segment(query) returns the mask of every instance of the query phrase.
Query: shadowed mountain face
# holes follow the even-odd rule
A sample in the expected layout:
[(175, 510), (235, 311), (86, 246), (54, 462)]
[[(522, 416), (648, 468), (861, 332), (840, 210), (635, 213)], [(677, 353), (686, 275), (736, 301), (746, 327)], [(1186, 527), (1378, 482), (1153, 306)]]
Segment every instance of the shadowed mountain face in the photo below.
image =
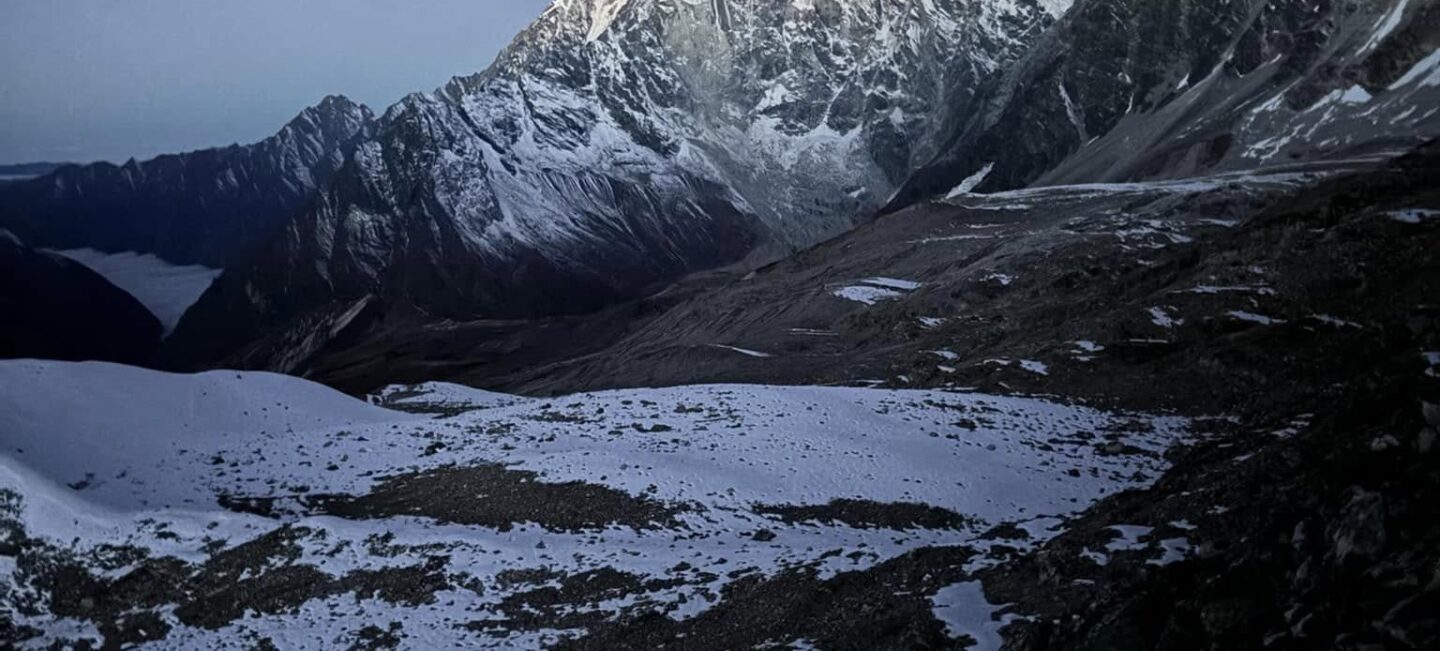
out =
[(952, 111), (945, 144), (935, 161), (916, 174), (891, 204), (895, 208), (957, 187), (991, 192), (1031, 185), (1175, 178), (1219, 171), (1234, 171), (1307, 160), (1396, 155), (1439, 133), (1440, 61), (1433, 52), (1440, 41), (1440, 5), (1408, 0), (1357, 3), (1328, 0), (1247, 0), (1220, 3), (1173, 0), (1082, 0), (983, 96), (979, 110)]
[(253, 145), (228, 147), (160, 157), (143, 163), (66, 165), (43, 176), (0, 186), (0, 227), (8, 228), (34, 246), (62, 249), (89, 248), (112, 252), (129, 251), (152, 253), (174, 263), (229, 267), (250, 259), (259, 243), (272, 235), (318, 188), (323, 187), (346, 158), (352, 143), (373, 117), (368, 109), (341, 97), (329, 97), (317, 106), (308, 108), (272, 137)]
[(101, 360), (128, 363), (147, 363), (160, 345), (162, 327), (157, 318), (132, 296), (81, 264), (57, 254), (31, 249), (8, 231), (0, 230), (0, 333), (0, 358), (39, 358), (69, 360)]

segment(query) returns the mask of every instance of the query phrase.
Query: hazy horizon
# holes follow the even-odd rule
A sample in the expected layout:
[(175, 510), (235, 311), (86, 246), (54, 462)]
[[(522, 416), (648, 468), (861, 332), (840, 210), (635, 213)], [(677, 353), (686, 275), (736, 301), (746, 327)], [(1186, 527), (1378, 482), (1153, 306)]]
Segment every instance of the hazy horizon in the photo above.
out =
[(342, 94), (380, 111), (410, 92), (434, 90), (451, 77), (481, 71), (511, 39), (549, 4), (549, 0), (425, 0), (417, 3), (370, 0), (255, 0), (242, 4), (205, 0), (150, 0), (143, 3), (106, 0), (12, 0), (0, 6), (0, 136), (0, 163), (114, 161), (256, 141), (272, 134), (300, 111), (330, 94)]

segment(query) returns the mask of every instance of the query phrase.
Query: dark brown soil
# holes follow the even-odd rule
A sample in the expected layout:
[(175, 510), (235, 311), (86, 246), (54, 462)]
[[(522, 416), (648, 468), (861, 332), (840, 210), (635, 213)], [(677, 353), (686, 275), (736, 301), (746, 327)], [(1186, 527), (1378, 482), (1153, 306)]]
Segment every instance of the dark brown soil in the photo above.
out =
[(778, 516), (782, 521), (789, 523), (820, 522), (836, 522), (857, 528), (875, 528), (896, 530), (919, 529), (963, 529), (975, 522), (970, 518), (946, 509), (922, 504), (904, 503), (884, 503), (864, 500), (842, 499), (823, 505), (763, 505), (753, 508), (755, 512)]
[(602, 529), (616, 525), (643, 529), (675, 527), (675, 516), (686, 508), (636, 496), (603, 486), (581, 482), (551, 483), (540, 481), (537, 474), (492, 463), (472, 466), (443, 468), (385, 478), (367, 495), (314, 495), (288, 499), (227, 497), (223, 503), (232, 509), (265, 515), (277, 515), (277, 502), (298, 502), (304, 512), (354, 519), (378, 519), (399, 516), (427, 517), (446, 523), (491, 527), (506, 531), (518, 524), (533, 523), (554, 531), (571, 532)]

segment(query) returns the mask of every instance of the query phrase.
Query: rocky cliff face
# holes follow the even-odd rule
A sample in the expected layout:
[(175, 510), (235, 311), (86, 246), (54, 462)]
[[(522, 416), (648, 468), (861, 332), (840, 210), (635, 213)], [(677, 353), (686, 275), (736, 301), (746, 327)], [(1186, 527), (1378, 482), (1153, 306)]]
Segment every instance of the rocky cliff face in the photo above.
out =
[(325, 186), (346, 157), (357, 137), (373, 117), (370, 110), (342, 97), (331, 97), (304, 111), (272, 137), (252, 145), (211, 149), (116, 166), (111, 164), (67, 165), (38, 178), (11, 183), (0, 188), (0, 225), (9, 228), (35, 246), (152, 253), (175, 263), (228, 267), (248, 259), (261, 241), (270, 236), (319, 188)]
[(1186, 177), (1205, 172), (1252, 169), (1300, 161), (1397, 154), (1439, 133), (1440, 69), (1440, 8), (1433, 2), (1398, 0), (1359, 3), (1328, 0), (1251, 0), (1221, 3), (1171, 0), (1083, 0), (994, 87), (985, 91), (981, 109), (953, 112), (943, 152), (905, 187), (894, 206), (954, 190), (994, 191), (1031, 185)]
[[(1064, 4), (951, 0), (925, 2), (832, 0), (798, 3), (726, 0), (563, 0), (555, 3), (482, 74), (456, 80), (434, 93), (414, 95), (388, 110), (313, 205), (293, 220), (253, 264), (234, 270), (197, 306), (190, 332), (177, 337), (180, 358), (214, 359), (278, 326), (311, 322), (316, 306), (348, 304), (371, 294), (442, 317), (513, 316), (588, 311), (689, 272), (752, 258), (765, 260), (845, 231), (857, 217), (877, 208), (915, 167), (931, 157), (936, 112), (962, 110), (967, 98), (1043, 33)], [(206, 352), (186, 351), (186, 340), (201, 342)], [(261, 366), (290, 370), (269, 360), (248, 360)]]

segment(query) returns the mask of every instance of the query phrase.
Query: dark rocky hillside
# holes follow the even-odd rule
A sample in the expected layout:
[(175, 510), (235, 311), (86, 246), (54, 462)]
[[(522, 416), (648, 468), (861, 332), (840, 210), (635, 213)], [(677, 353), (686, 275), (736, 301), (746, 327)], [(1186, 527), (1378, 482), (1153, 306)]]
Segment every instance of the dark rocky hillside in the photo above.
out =
[(42, 176), (0, 186), (0, 224), (36, 246), (57, 249), (92, 248), (104, 251), (152, 253), (170, 262), (224, 268), (249, 260), (260, 243), (271, 237), (327, 181), (348, 155), (352, 142), (373, 117), (369, 109), (334, 95), (303, 111), (273, 137), (251, 145), (240, 145), (165, 156), (142, 162), (64, 165)]
[(0, 359), (37, 358), (68, 360), (100, 360), (139, 364), (149, 363), (160, 345), (162, 326), (155, 316), (133, 297), (83, 265), (59, 255), (30, 248), (9, 232), (0, 228), (0, 316)]
[[(1427, 648), (1437, 640), (1435, 598), (1440, 545), (1434, 528), (1436, 404), (1440, 404), (1440, 308), (1429, 298), (1440, 294), (1440, 150), (1431, 144), (1396, 162), (1373, 169), (1288, 170), (1268, 177), (1237, 176), (1179, 183), (1033, 190), (919, 205), (759, 272), (717, 281), (690, 297), (665, 295), (606, 314), (603, 324), (554, 321), (525, 328), (478, 323), (431, 331), (432, 344), (420, 333), (383, 364), (369, 367), (342, 353), (323, 367), (341, 384), (364, 381), (347, 373), (363, 370), (444, 377), (544, 395), (599, 388), (725, 381), (978, 388), (984, 392), (1040, 394), (1088, 403), (1224, 417), (1209, 434), (1171, 453), (1177, 465), (1154, 487), (1104, 500), (1040, 550), (981, 573), (988, 599), (1026, 617), (1007, 628), (1007, 649), (1118, 648), (1227, 649), (1279, 644), (1284, 648)], [(719, 648), (736, 641), (722, 633), (757, 615), (742, 608), (654, 633), (692, 635)], [(919, 284), (868, 305), (835, 295), (877, 277)], [(493, 343), (496, 332), (511, 333), (508, 355), (453, 355), (468, 337)], [(1154, 565), (1162, 541), (1182, 538), (1199, 551), (1181, 562)], [(651, 624), (634, 623), (588, 641), (644, 638)], [(1116, 525), (1143, 528), (1140, 538), (1092, 560), (1116, 539)], [(915, 555), (877, 572), (875, 581), (916, 563), (940, 572), (933, 559)], [(785, 577), (753, 588), (753, 597), (802, 588)], [(586, 341), (573, 355), (543, 356), (568, 336)], [(552, 333), (527, 340), (520, 331)]]
[(1394, 155), (1440, 134), (1440, 115), (1428, 109), (1438, 101), (1433, 51), (1440, 42), (1440, 8), (1432, 2), (1349, 2), (1333, 0), (1249, 0), (1221, 3), (1180, 0), (1079, 0), (1062, 21), (994, 86), (982, 92), (981, 110), (952, 113), (946, 144), (934, 161), (914, 176), (891, 204), (893, 208), (930, 195), (943, 194), (968, 178), (979, 191), (1012, 189), (1029, 185), (1174, 178), (1308, 160)]

